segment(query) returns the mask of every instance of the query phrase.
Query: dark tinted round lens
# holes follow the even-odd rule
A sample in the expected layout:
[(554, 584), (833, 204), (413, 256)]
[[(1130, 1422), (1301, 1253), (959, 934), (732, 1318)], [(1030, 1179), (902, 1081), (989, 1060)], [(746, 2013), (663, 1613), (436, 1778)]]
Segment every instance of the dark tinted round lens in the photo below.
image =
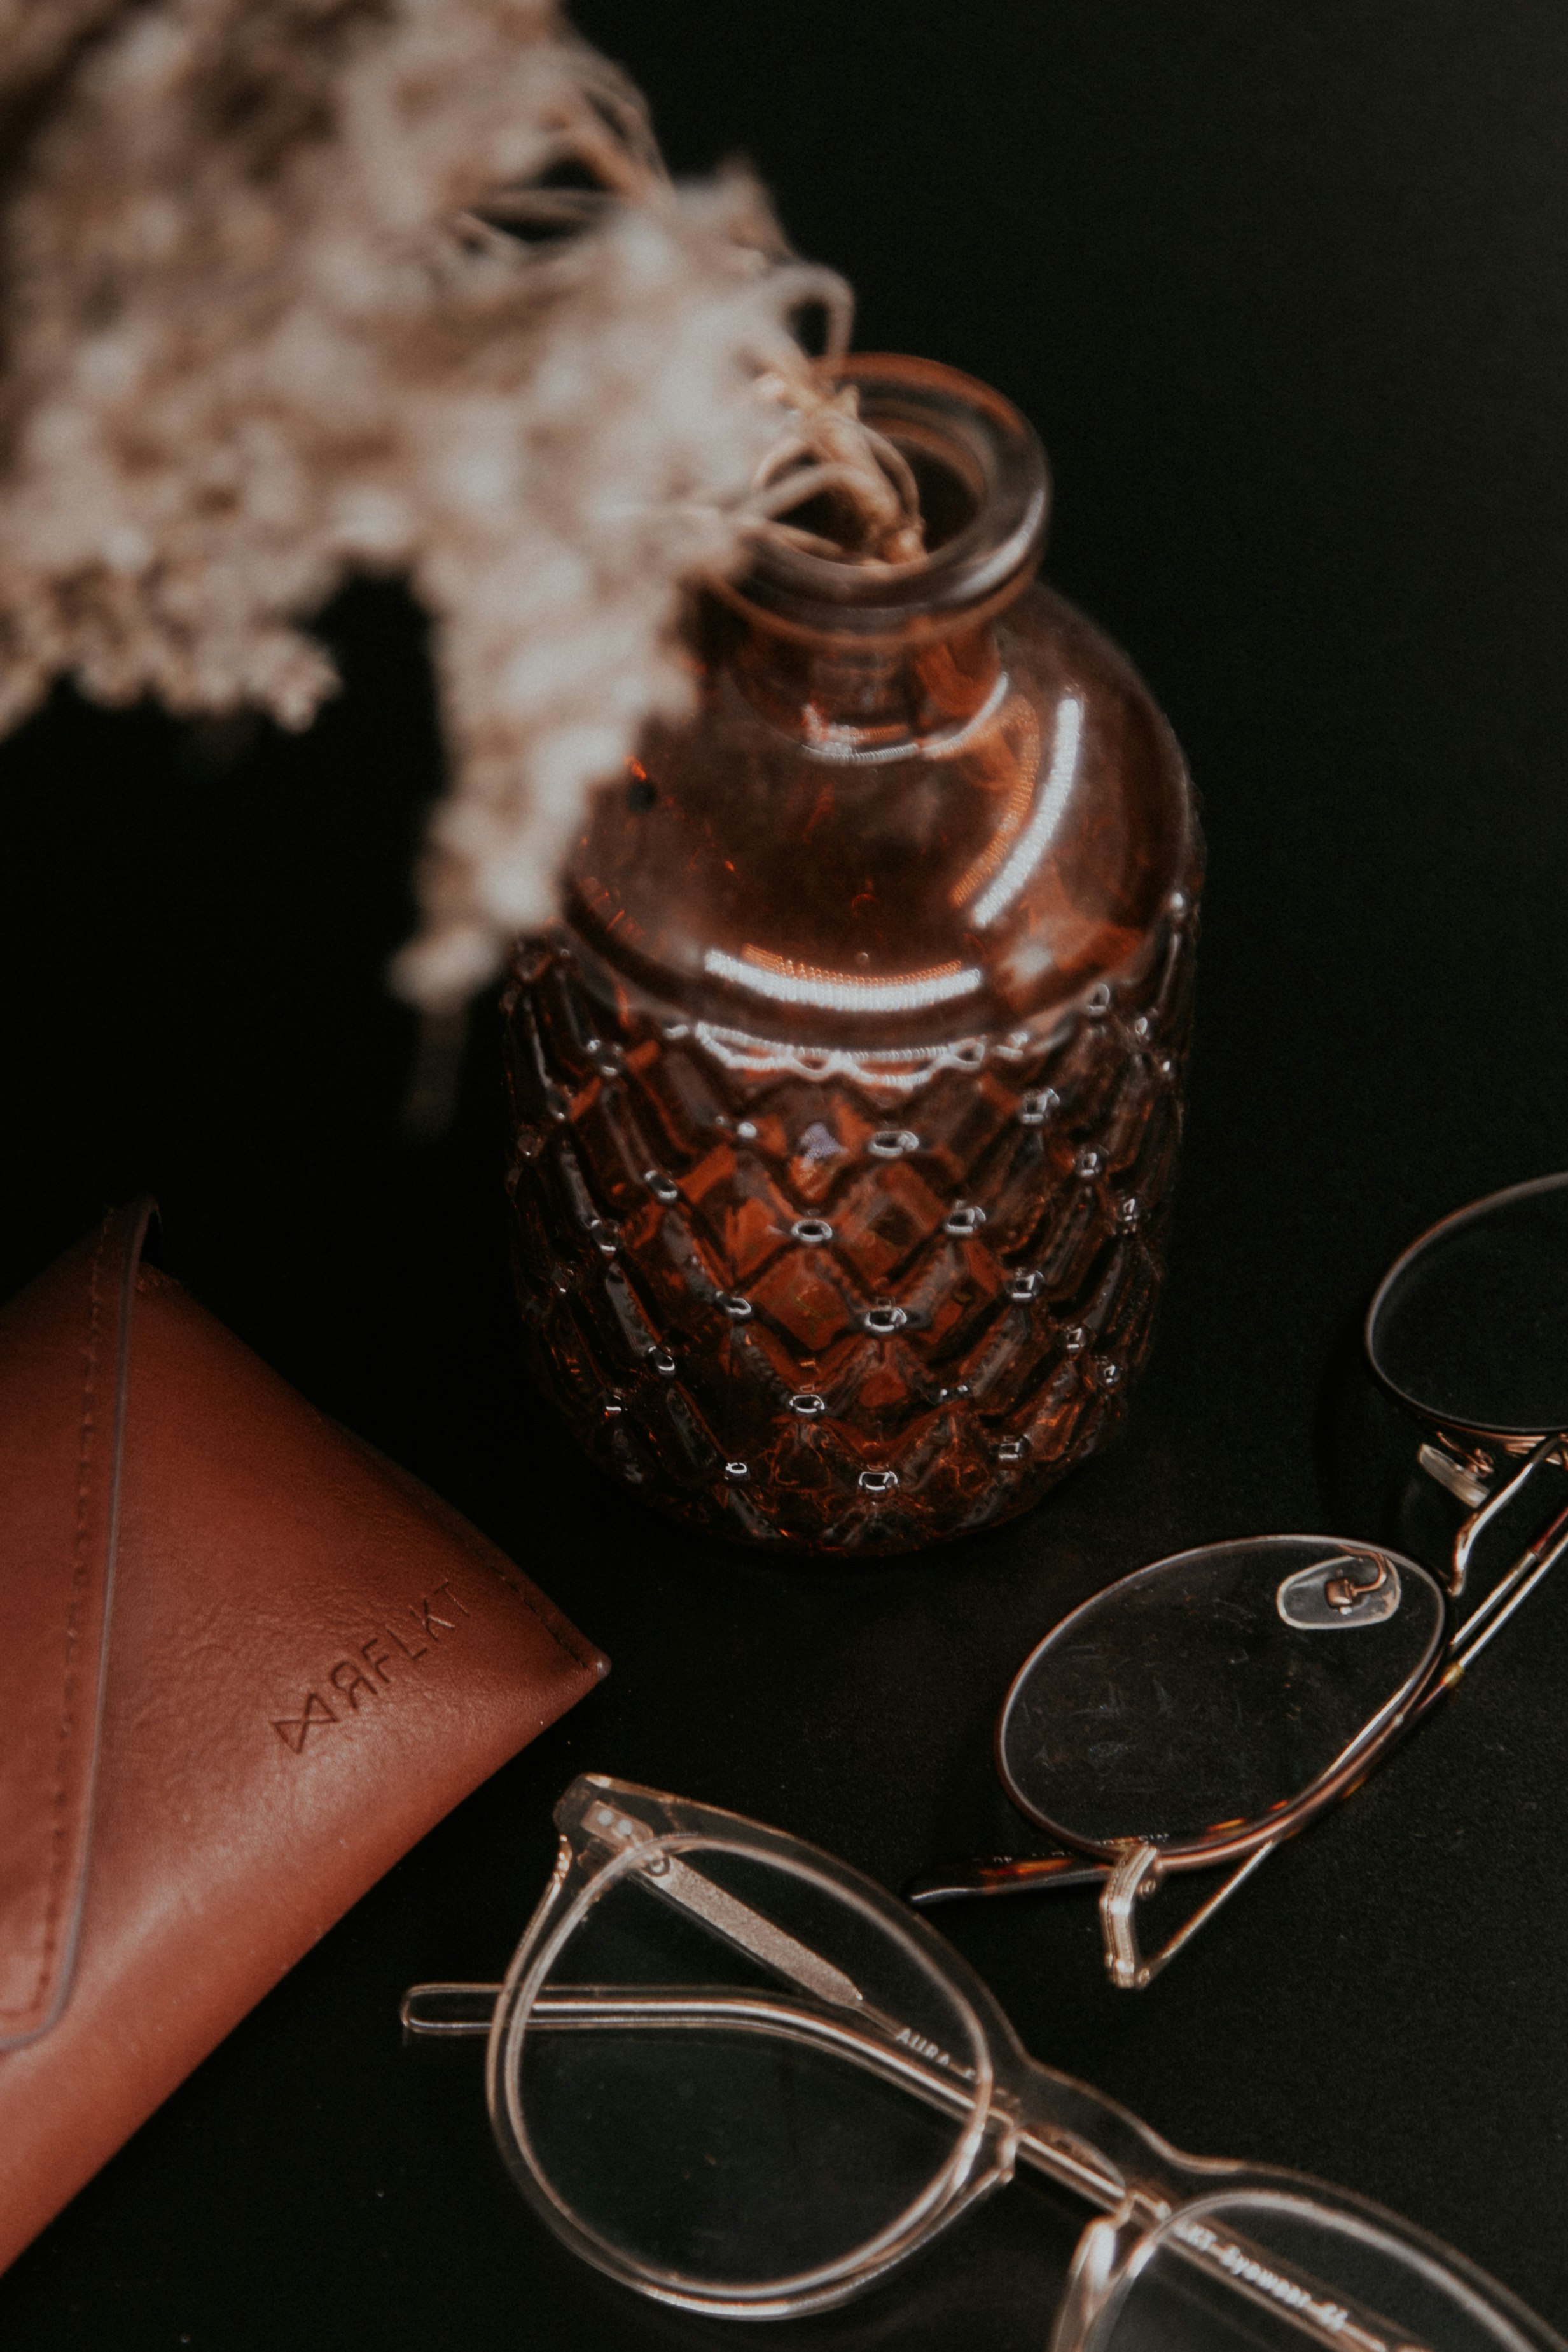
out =
[(1112, 1586), (1057, 1626), (1025, 1664), (1006, 1700), (998, 1740), (1002, 1776), (1023, 1810), (1071, 1842), (1101, 1846), (1129, 1838), (1187, 1847), (1260, 1820), (1301, 1796), (1427, 1671), (1444, 1630), (1443, 1599), (1425, 1570), (1388, 1554), (1380, 1587), (1343, 1609), (1341, 1587), (1371, 1585), (1379, 1556), (1321, 1538), (1282, 1537), (1209, 1548), (1150, 1566)]
[(1568, 1426), (1568, 1175), (1559, 1175), (1493, 1197), (1446, 1222), (1397, 1262), (1376, 1297), (1368, 1323), (1367, 1343), (1374, 1367), (1385, 1381), (1433, 1422), (1464, 1430), (1538, 1437)]

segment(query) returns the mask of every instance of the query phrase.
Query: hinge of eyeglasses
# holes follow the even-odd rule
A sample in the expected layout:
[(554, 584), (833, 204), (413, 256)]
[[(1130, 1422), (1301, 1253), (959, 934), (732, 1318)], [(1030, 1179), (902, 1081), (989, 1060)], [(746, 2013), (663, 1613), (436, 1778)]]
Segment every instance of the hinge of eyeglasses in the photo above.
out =
[(662, 1851), (655, 1831), (607, 1799), (600, 1799), (584, 1810), (581, 1825), (590, 1844), (615, 1859), (629, 1850), (650, 1850), (637, 1866), (657, 1893), (795, 1985), (837, 2005), (854, 2009), (864, 2005), (864, 1994), (848, 1975), (765, 1916), (679, 1858)]
[(1561, 1433), (1548, 1435), (1530, 1449), (1518, 1468), (1473, 1510), (1455, 1534), (1448, 1588), (1451, 1596), (1458, 1598), (1464, 1592), (1469, 1564), (1479, 1539), (1488, 1528), (1507, 1509), (1541, 1467), (1553, 1462), (1558, 1467), (1568, 1467), (1568, 1449)]
[(1105, 1965), (1113, 1985), (1120, 1990), (1143, 1990), (1270, 1853), (1278, 1841), (1273, 1839), (1255, 1848), (1158, 1951), (1145, 1958), (1141, 1950), (1134, 1916), (1134, 1905), (1153, 1895), (1166, 1874), (1162, 1850), (1147, 1843), (1128, 1843), (1102, 1892), (1099, 1904)]
[(1418, 1448), (1417, 1465), (1469, 1509), (1479, 1508), (1487, 1499), (1490, 1490), (1489, 1479), (1495, 1465), (1489, 1455), (1482, 1454), (1458, 1454), (1446, 1444), (1425, 1443)]

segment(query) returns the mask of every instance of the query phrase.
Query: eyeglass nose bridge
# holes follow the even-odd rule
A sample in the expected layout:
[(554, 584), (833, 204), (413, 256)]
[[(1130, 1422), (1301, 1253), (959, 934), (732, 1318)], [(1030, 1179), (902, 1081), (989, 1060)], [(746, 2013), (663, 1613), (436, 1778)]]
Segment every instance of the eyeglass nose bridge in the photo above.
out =
[(1079, 2239), (1051, 2334), (1050, 2352), (1080, 2352), (1142, 2240), (1169, 2216), (1170, 2206), (1134, 2190), (1115, 2211), (1098, 2217), (1089, 2224)]

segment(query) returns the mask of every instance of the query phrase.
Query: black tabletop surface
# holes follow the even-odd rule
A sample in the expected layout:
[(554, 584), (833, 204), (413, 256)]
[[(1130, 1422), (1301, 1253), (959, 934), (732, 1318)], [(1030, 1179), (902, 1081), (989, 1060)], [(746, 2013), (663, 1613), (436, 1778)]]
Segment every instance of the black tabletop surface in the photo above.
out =
[[(744, 2333), (645, 2306), (574, 2263), (526, 2213), (493, 2154), (476, 2044), (402, 2051), (395, 2004), (414, 1979), (499, 1973), (550, 1866), (552, 1800), (578, 1769), (602, 1769), (775, 1821), (895, 1885), (933, 1860), (1028, 1842), (992, 1776), (989, 1727), (1015, 1664), (1067, 1604), (1163, 1551), (1279, 1528), (1437, 1541), (1408, 1514), (1409, 1438), (1359, 1369), (1357, 1325), (1377, 1277), (1409, 1237), (1465, 1200), (1567, 1163), (1568, 26), (1552, 0), (968, 0), (590, 3), (577, 20), (643, 82), (677, 169), (747, 152), (771, 183), (793, 238), (857, 282), (862, 345), (933, 354), (996, 383), (1040, 425), (1056, 472), (1049, 577), (1130, 649), (1174, 722), (1202, 792), (1210, 861), (1187, 1141), (1158, 1348), (1122, 1442), (1014, 1526), (924, 1558), (845, 1569), (760, 1559), (684, 1538), (587, 1470), (525, 1384), (505, 1274), (494, 1013), (476, 1016), (455, 1121), (437, 1144), (414, 1146), (398, 1125), (412, 1034), (380, 975), (411, 920), (405, 876), (439, 761), (420, 622), (392, 587), (355, 589), (327, 616), (348, 689), (303, 739), (92, 710), (65, 695), (1, 750), (5, 1292), (47, 1263), (115, 1198), (159, 1192), (170, 1268), (310, 1398), (425, 1477), (506, 1547), (613, 1657), (612, 1678), (412, 1853), (247, 2020), (0, 2282), (0, 2338), (8, 2347), (694, 2347)], [(1100, 1968), (1092, 1906), (1067, 1898), (951, 1909), (941, 1920), (1043, 2058), (1109, 2089), (1189, 2150), (1281, 2161), (1347, 2182), (1453, 2241), (1568, 2329), (1568, 1882), (1558, 1843), (1568, 1802), (1568, 1594), (1548, 1586), (1462, 1692), (1351, 1804), (1287, 1850), (1149, 1993), (1115, 1994)], [(1016, 2189), (860, 2304), (785, 2331), (818, 2346), (1043, 2346), (1071, 2218)]]

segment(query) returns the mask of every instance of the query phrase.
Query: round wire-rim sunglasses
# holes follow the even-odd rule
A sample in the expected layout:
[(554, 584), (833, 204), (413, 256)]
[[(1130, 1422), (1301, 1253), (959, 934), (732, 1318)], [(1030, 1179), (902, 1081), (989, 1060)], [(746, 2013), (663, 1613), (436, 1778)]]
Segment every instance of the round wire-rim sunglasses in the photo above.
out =
[[(1333, 1537), (1271, 1536), (1205, 1547), (1155, 1562), (1110, 1585), (1063, 1619), (1030, 1652), (1006, 1694), (995, 1736), (996, 1766), (1011, 1801), (1064, 1850), (1039, 1858), (988, 1857), (930, 1870), (904, 1890), (917, 1907), (969, 1896), (1097, 1887), (1106, 1969), (1116, 1988), (1142, 1990), (1271, 1853), (1355, 1787), (1447, 1696), (1568, 1548), (1568, 1509), (1561, 1499), (1476, 1604), (1463, 1608), (1480, 1538), (1568, 1464), (1568, 1173), (1557, 1173), (1495, 1193), (1443, 1219), (1396, 1259), (1375, 1293), (1364, 1327), (1366, 1355), (1379, 1384), (1423, 1427), (1419, 1465), (1463, 1505), (1444, 1589), (1426, 1569), (1387, 1548)], [(1140, 1947), (1136, 1907), (1171, 1875), (1221, 1867), (1228, 1875), (1158, 1950)]]
[(745, 1818), (611, 1779), (581, 1776), (558, 1805), (559, 1861), (502, 1984), (426, 1983), (404, 1996), (402, 2019), (413, 2036), (486, 2035), (486, 2096), (497, 2143), (517, 2187), (558, 2238), (601, 2272), (662, 2303), (727, 2318), (785, 2318), (844, 2301), (905, 2259), (1021, 2165), (1092, 2209), (1057, 2306), (1051, 2352), (1248, 2352), (1314, 2344), (1345, 2352), (1565, 2352), (1560, 2337), (1463, 2257), (1366, 2200), (1286, 2170), (1187, 2158), (1106, 2096), (1030, 2058), (987, 1987), (943, 1938), (886, 1891), (828, 1853)]

